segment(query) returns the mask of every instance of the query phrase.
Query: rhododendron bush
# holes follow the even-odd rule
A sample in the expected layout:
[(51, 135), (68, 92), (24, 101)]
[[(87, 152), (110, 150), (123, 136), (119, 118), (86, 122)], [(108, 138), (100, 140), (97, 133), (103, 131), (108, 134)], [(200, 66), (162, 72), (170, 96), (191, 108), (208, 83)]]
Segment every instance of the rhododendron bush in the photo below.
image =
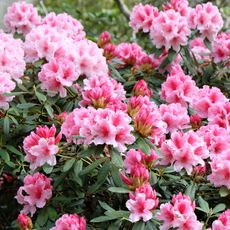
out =
[(129, 24), (133, 31), (132, 42), (123, 41), (115, 44), (110, 33), (104, 30), (96, 39), (89, 38), (80, 21), (65, 13), (56, 14), (51, 12), (41, 16), (33, 5), (22, 1), (15, 3), (9, 7), (4, 17), (5, 31), (0, 30), (0, 159), (1, 222), (0, 228), (28, 230), (34, 229), (69, 230), (102, 229), (120, 229), (201, 230), (205, 229), (220, 230), (230, 229), (230, 104), (229, 100), (230, 54), (230, 33), (222, 30), (224, 22), (218, 8), (210, 2), (196, 5), (193, 9), (186, 0), (171, 0), (158, 8), (150, 4), (137, 4), (132, 10)]

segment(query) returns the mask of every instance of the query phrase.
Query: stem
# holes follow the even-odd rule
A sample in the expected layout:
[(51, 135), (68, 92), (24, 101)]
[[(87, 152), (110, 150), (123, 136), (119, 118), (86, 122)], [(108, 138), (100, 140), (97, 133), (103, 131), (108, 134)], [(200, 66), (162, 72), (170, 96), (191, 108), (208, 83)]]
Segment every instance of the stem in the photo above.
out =
[(115, 2), (123, 15), (125, 16), (128, 21), (130, 17), (130, 11), (123, 1), (124, 0), (115, 0)]

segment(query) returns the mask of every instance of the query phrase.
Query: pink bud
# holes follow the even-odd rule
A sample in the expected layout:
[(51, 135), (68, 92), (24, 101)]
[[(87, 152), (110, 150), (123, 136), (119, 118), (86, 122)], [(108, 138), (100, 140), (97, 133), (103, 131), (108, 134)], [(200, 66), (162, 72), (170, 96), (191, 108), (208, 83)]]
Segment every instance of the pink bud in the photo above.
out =
[(33, 227), (31, 219), (25, 214), (24, 213), (20, 213), (17, 219), (17, 220), (19, 227), (20, 230), (31, 230)]
[(201, 127), (202, 125), (202, 121), (201, 117), (197, 114), (194, 114), (190, 116), (190, 122), (192, 126), (193, 129), (197, 129)]
[(205, 166), (199, 165), (193, 168), (193, 174), (194, 174), (198, 176), (204, 176), (206, 172), (206, 166), (204, 165)]
[(146, 82), (147, 81), (141, 80), (139, 80), (135, 85), (133, 89), (134, 95), (137, 96), (146, 96), (151, 97), (152, 95), (152, 91), (148, 86)]
[(110, 42), (111, 38), (111, 36), (109, 32), (105, 31), (103, 32), (99, 35), (98, 46), (103, 48), (104, 46)]

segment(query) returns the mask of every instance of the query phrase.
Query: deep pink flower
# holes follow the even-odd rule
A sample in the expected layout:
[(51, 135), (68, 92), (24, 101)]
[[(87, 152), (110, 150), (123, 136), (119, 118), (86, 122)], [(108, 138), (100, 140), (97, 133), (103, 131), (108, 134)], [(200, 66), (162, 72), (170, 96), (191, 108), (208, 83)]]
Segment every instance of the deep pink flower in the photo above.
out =
[(86, 230), (86, 221), (84, 217), (80, 217), (76, 214), (63, 214), (55, 223), (55, 227), (53, 227), (49, 230)]
[(107, 58), (105, 59), (109, 60), (115, 57), (116, 55), (115, 51), (116, 49), (116, 45), (111, 43), (106, 44), (103, 48), (103, 55)]
[(53, 12), (51, 12), (42, 19), (42, 23), (41, 24), (50, 26), (51, 27), (56, 29), (58, 33), (62, 34), (72, 39), (76, 42), (85, 39), (85, 34), (84, 29), (81, 23), (76, 19), (66, 13), (58, 14), (57, 15)]
[(158, 198), (156, 197), (156, 193), (149, 184), (146, 184), (136, 189), (134, 194), (132, 193), (129, 194), (130, 198), (126, 203), (126, 207), (128, 208), (131, 213), (129, 217), (129, 219), (132, 223), (139, 221), (142, 217), (144, 222), (145, 222), (151, 219), (153, 215), (153, 211), (158, 205)]
[(99, 47), (104, 48), (104, 46), (110, 43), (111, 37), (110, 33), (106, 31), (105, 31), (101, 33), (98, 38), (98, 42), (97, 43)]
[(150, 30), (150, 36), (154, 45), (158, 48), (162, 48), (163, 46), (167, 51), (171, 48), (175, 50), (175, 51), (179, 51), (180, 47), (180, 46), (184, 46), (187, 45), (188, 41), (188, 37), (190, 34), (190, 30), (186, 18), (180, 15), (181, 14), (172, 9), (169, 10), (160, 12), (158, 16), (159, 17), (156, 17), (152, 26)]
[(31, 213), (31, 217), (36, 212), (36, 208), (43, 208), (48, 200), (52, 197), (52, 192), (51, 179), (47, 177), (41, 173), (38, 172), (33, 175), (27, 175), (24, 179), (24, 185), (19, 188), (15, 197), (20, 204), (24, 205), (23, 212), (27, 213)]
[(31, 219), (24, 213), (20, 213), (17, 219), (17, 220), (19, 227), (20, 230), (32, 230), (33, 226)]
[(168, 105), (162, 104), (161, 105), (159, 109), (162, 119), (167, 125), (167, 132), (173, 132), (179, 129), (184, 129), (188, 128), (189, 118), (188, 113), (186, 108), (181, 106), (181, 104), (177, 103), (173, 103)]
[(210, 115), (208, 115), (209, 108), (213, 107), (215, 104), (219, 103), (221, 104), (228, 101), (228, 100), (225, 96), (220, 90), (219, 88), (213, 87), (210, 88), (209, 86), (205, 85), (204, 84), (203, 88), (199, 89), (197, 92), (192, 98), (191, 106), (195, 111), (201, 118), (206, 118)]
[(138, 80), (133, 89), (134, 96), (146, 96), (151, 97), (153, 92), (152, 91), (148, 86), (146, 81), (142, 80)]
[(39, 25), (41, 21), (41, 17), (38, 14), (37, 9), (33, 7), (33, 5), (24, 1), (19, 1), (21, 2), (17, 2), (13, 3), (9, 8), (8, 6), (7, 12), (4, 17), (4, 24), (9, 31), (13, 33), (16, 31), (19, 33), (26, 34), (33, 28)]
[(138, 30), (143, 30), (144, 34), (145, 33), (149, 32), (151, 27), (154, 22), (155, 18), (157, 17), (159, 13), (157, 8), (149, 4), (142, 5), (144, 4), (140, 3), (134, 6), (130, 15), (130, 20), (129, 24), (133, 29), (136, 32), (140, 31)]
[(222, 213), (218, 218), (218, 219), (213, 222), (212, 225), (212, 230), (229, 230), (230, 222), (230, 209), (228, 209)]
[(197, 114), (196, 113), (190, 116), (190, 123), (193, 129), (195, 130), (201, 127), (202, 125), (202, 121), (201, 117)]
[(205, 159), (209, 157), (209, 152), (207, 148), (207, 146), (203, 138), (198, 135), (198, 134), (192, 131), (190, 131), (185, 133), (183, 132), (175, 132), (171, 134), (171, 139), (166, 141), (162, 144), (161, 149), (163, 156), (164, 157), (161, 163), (166, 165), (170, 164), (174, 166), (175, 171), (180, 171), (184, 168), (190, 176), (191, 172), (192, 174), (193, 166), (201, 165), (205, 165), (204, 160)]
[(23, 144), (23, 148), (26, 154), (25, 160), (30, 163), (30, 169), (34, 170), (39, 167), (45, 164), (46, 163), (52, 166), (56, 164), (56, 159), (55, 155), (59, 152), (58, 144), (62, 137), (62, 135), (60, 132), (55, 138), (56, 130), (56, 129), (54, 125), (51, 126), (53, 127), (49, 128), (47, 126), (41, 127), (42, 126), (37, 127), (35, 132), (31, 132), (30, 135), (25, 138)]

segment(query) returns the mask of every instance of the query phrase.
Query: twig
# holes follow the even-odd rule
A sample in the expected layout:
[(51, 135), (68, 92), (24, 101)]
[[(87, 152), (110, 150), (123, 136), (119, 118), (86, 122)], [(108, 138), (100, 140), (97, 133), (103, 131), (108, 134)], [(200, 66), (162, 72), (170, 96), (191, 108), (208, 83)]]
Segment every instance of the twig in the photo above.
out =
[(118, 6), (123, 15), (129, 20), (130, 15), (130, 11), (123, 1), (124, 0), (115, 0), (115, 2)]

